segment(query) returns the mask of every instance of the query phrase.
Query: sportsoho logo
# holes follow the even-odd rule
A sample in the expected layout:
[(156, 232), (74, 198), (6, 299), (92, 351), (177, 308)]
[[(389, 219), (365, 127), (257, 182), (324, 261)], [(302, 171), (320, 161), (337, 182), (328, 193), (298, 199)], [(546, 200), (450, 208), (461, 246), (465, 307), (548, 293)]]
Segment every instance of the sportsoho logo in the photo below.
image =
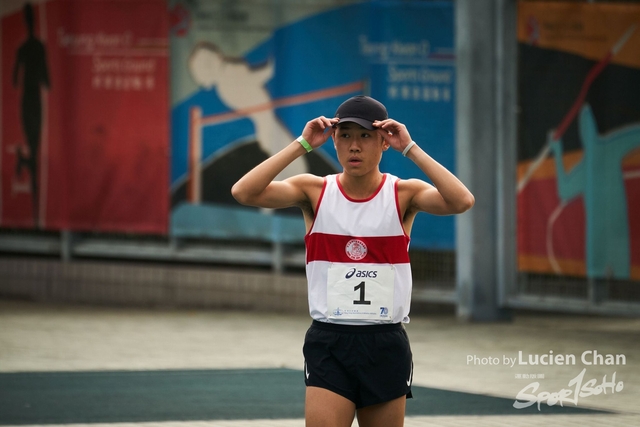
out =
[(346, 279), (349, 279), (353, 277), (360, 278), (376, 278), (377, 276), (377, 271), (375, 270), (359, 270), (356, 268), (352, 268), (345, 276)]

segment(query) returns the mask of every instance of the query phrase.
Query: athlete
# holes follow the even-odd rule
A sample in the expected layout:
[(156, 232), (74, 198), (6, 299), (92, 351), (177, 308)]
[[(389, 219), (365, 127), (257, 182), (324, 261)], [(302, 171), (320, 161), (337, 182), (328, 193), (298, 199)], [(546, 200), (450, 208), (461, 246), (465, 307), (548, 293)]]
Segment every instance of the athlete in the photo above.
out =
[(22, 82), (21, 116), (23, 129), (27, 140), (28, 155), (23, 155), (23, 148), (19, 146), (16, 152), (16, 174), (19, 178), (24, 166), (28, 169), (30, 175), (34, 223), (35, 227), (39, 227), (38, 184), (38, 173), (42, 120), (41, 87), (49, 88), (49, 77), (46, 58), (46, 49), (43, 43), (35, 36), (34, 23), (34, 11), (30, 3), (26, 3), (23, 8), (24, 18), (28, 33), (26, 41), (22, 43), (17, 52), (13, 73), (13, 84), (16, 88)]
[[(300, 207), (308, 230), (305, 239), (307, 254), (306, 266), (310, 312), (313, 322), (306, 335), (303, 349), (306, 390), (305, 415), (307, 426), (351, 426), (355, 415), (361, 427), (403, 426), (406, 401), (410, 396), (413, 370), (410, 346), (403, 324), (408, 323), (412, 282), (408, 253), (409, 235), (417, 212), (445, 215), (461, 213), (473, 207), (474, 197), (454, 175), (432, 158), (413, 141), (405, 125), (389, 118), (385, 106), (371, 97), (357, 96), (344, 101), (338, 108), (334, 118), (318, 117), (308, 122), (299, 138), (249, 172), (232, 187), (232, 194), (242, 204), (270, 208)], [(273, 180), (291, 162), (328, 141), (331, 136), (343, 173), (324, 177), (302, 174), (279, 181)], [(413, 161), (434, 184), (418, 179), (403, 180), (380, 171), (379, 164), (383, 154), (390, 146)]]

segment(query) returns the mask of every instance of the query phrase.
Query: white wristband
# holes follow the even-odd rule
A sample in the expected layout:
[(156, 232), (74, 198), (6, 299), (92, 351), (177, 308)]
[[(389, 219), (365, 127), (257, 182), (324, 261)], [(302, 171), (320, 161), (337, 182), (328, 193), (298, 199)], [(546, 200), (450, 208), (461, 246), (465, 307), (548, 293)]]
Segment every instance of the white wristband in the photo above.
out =
[(407, 154), (411, 148), (415, 145), (416, 145), (416, 142), (412, 140), (405, 148), (402, 153), (402, 155), (406, 157)]

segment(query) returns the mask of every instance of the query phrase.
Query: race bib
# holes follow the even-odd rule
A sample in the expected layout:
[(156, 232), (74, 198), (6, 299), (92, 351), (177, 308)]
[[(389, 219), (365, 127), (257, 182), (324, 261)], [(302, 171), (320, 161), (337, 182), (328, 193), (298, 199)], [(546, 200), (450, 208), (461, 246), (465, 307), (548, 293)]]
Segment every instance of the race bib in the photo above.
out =
[(356, 266), (345, 264), (332, 264), (328, 271), (327, 290), (327, 318), (334, 319), (391, 321), (393, 317), (394, 280), (395, 278), (394, 267), (389, 265), (360, 264)]

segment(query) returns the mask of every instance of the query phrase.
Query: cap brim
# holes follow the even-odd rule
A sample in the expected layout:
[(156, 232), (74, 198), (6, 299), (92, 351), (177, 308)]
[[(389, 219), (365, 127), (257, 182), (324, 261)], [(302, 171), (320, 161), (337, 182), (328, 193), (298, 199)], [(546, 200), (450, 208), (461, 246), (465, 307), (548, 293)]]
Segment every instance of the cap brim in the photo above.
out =
[(340, 118), (338, 124), (346, 122), (352, 122), (356, 123), (365, 128), (369, 130), (374, 130), (372, 123), (374, 123), (365, 119), (354, 117), (346, 117), (344, 118)]

